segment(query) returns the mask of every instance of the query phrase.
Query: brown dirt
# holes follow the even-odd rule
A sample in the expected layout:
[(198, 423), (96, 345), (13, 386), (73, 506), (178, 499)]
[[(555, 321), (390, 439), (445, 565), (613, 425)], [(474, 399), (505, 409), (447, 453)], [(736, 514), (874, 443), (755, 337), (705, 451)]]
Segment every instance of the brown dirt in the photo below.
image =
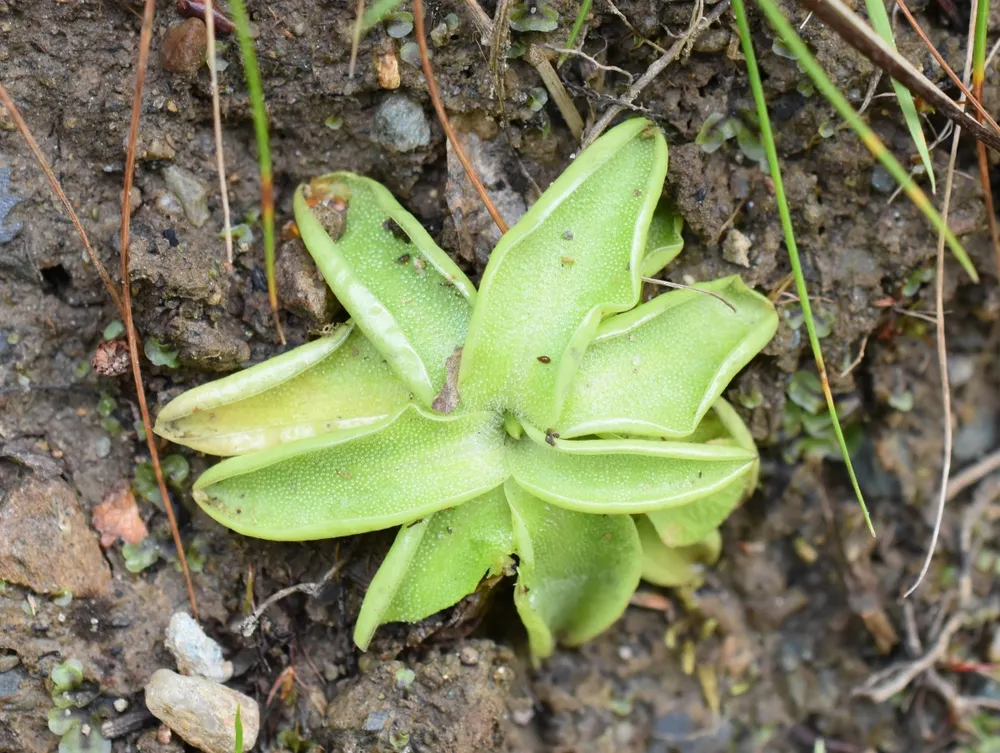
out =
[[(335, 544), (281, 545), (240, 538), (210, 522), (178, 487), (182, 535), (205, 561), (194, 577), (204, 623), (238, 667), (235, 687), (263, 701), (281, 670), (294, 662), (301, 685), (262, 714), (262, 740), (275, 751), (278, 732), (291, 729), (331, 751), (809, 751), (817, 735), (828, 738), (827, 750), (895, 752), (945, 747), (962, 736), (938, 697), (924, 689), (879, 706), (851, 694), (873, 671), (905, 657), (903, 611), (894, 599), (916, 574), (928, 532), (942, 440), (932, 325), (884, 306), (885, 298), (925, 312), (934, 308), (929, 285), (904, 298), (902, 288), (913, 271), (933, 264), (934, 237), (912, 206), (873, 187), (874, 162), (848, 130), (821, 138), (820, 127), (836, 119), (818, 95), (803, 96), (797, 63), (772, 53), (770, 32), (754, 23), (805, 270), (830, 333), (822, 342), (834, 375), (853, 359), (867, 337), (866, 357), (834, 386), (857, 406), (852, 422), (864, 428), (858, 467), (881, 538), (868, 538), (840, 466), (797, 463), (782, 417), (790, 375), (810, 365), (808, 346), (794, 301), (783, 301), (779, 335), (730, 390), (765, 451), (763, 482), (756, 496), (724, 526), (724, 559), (698, 591), (669, 595), (670, 611), (631, 608), (620, 623), (580, 651), (564, 651), (532, 670), (502, 593), (476, 640), (442, 628), (415, 650), (407, 631), (382, 631), (376, 653), (359, 659), (349, 635), (366, 584), (389, 539), (377, 534)], [(5, 114), (0, 112), (0, 167), (9, 166), (21, 231), (0, 247), (0, 524), (5, 538), (46, 530), (56, 518), (7, 523), (4, 509), (42, 488), (52, 500), (75, 495), (83, 518), (146, 457), (133, 429), (138, 414), (129, 377), (100, 377), (85, 369), (114, 313), (67, 220)], [(378, 65), (401, 45), (377, 28), (361, 44), (358, 74), (347, 77), (353, 1), (251, 1), (271, 123), (279, 223), (290, 218), (292, 189), (300, 180), (334, 169), (356, 170), (384, 182), (473, 275), (482, 270), (490, 232), (460, 184), (417, 68), (400, 59), (398, 93), (380, 88)], [(130, 275), (140, 332), (177, 350), (181, 368), (147, 366), (147, 387), (157, 406), (196, 383), (279, 352), (267, 307), (259, 227), (230, 274), (223, 266), (207, 72), (168, 73), (159, 55), (167, 29), (181, 21), (168, 1), (160, 2), (144, 104)], [(113, 576), (108, 587), (101, 559), (79, 569), (93, 587), (10, 574), (8, 548), (0, 548), (0, 676), (0, 752), (50, 751), (58, 742), (46, 729), (48, 673), (57, 662), (76, 657), (103, 699), (123, 698), (141, 706), (141, 688), (155, 668), (172, 665), (161, 640), (170, 613), (187, 605), (162, 511), (139, 502), (162, 558), (139, 575), (126, 570), (119, 543), (104, 553)], [(0, 73), (52, 163), (106, 265), (117, 276), (119, 204), (140, 5), (129, 0), (62, 2), (0, 0)], [(687, 247), (670, 274), (679, 281), (740, 272), (753, 287), (772, 291), (789, 270), (769, 181), (731, 143), (708, 155), (693, 140), (713, 111), (746, 118), (753, 105), (741, 64), (726, 57), (733, 34), (728, 13), (685, 60), (675, 63), (649, 87), (640, 102), (665, 127), (671, 146), (667, 193), (687, 220)], [(475, 140), (513, 215), (561, 170), (575, 147), (552, 102), (537, 113), (526, 105), (528, 89), (542, 85), (532, 67), (515, 60), (506, 74), (508, 128), (504, 134), (484, 57), (462, 2), (433, 2), (429, 29), (455, 11), (462, 25), (434, 57), (446, 108)], [(946, 292), (956, 411), (956, 465), (967, 465), (997, 445), (997, 289), (992, 275), (973, 287), (949, 260)], [(252, 217), (258, 198), (253, 130), (235, 42), (226, 39), (221, 78), (226, 156), (235, 218)], [(286, 331), (293, 346), (337, 313), (293, 243), (281, 252)], [(585, 49), (637, 74), (655, 58), (601, 2), (596, 2)], [(913, 604), (923, 639), (954, 589), (958, 512), (949, 512), (937, 564)], [(857, 104), (863, 97), (872, 69), (813, 20), (804, 34), (840, 86)], [(342, 556), (349, 565), (315, 600), (295, 595), (270, 610), (255, 637), (243, 640), (231, 627), (247, 604), (292, 583), (316, 579)], [(974, 180), (957, 180), (953, 224), (981, 271), (992, 268), (983, 204)], [(386, 97), (400, 95), (424, 110), (430, 140), (405, 152), (372, 125)], [(623, 0), (616, 4), (640, 32), (665, 44), (688, 22), (691, 3)], [(571, 59), (561, 70), (583, 114), (599, 113), (621, 82), (584, 62)], [(205, 188), (208, 222), (167, 194), (165, 168), (180, 166)], [(872, 125), (900, 156), (914, 152), (890, 99), (876, 99), (870, 111)], [(954, 66), (960, 66), (963, 38), (934, 7), (920, 17)], [(977, 531), (985, 546), (974, 571), (977, 598), (987, 597), (998, 547), (991, 516)], [(951, 653), (986, 663), (996, 625), (960, 632)], [(733, 225), (752, 241), (746, 270), (723, 259), (724, 224), (742, 203)], [(973, 673), (945, 673), (966, 692), (1000, 694), (994, 679)], [(900, 32), (900, 46), (925, 72), (938, 73), (911, 34)], [(546, 40), (561, 45), (578, 4), (555, 0), (562, 26)], [(73, 518), (72, 534), (93, 560), (97, 540)], [(30, 569), (60, 561), (58, 549), (33, 548)], [(80, 592), (68, 606), (58, 606), (46, 593), (67, 586)], [(116, 751), (140, 737), (152, 745), (149, 723), (116, 741)], [(959, 168), (974, 174), (974, 149), (965, 143)], [(998, 101), (997, 72), (989, 71), (986, 103)], [(188, 454), (193, 479), (210, 461)], [(105, 392), (117, 401), (109, 417), (98, 410)], [(414, 670), (412, 686), (399, 687), (399, 669)], [(364, 727), (378, 709), (387, 713), (377, 730)], [(838, 522), (839, 538), (823, 516), (827, 504)], [(934, 163), (942, 176), (947, 155), (939, 148)]]

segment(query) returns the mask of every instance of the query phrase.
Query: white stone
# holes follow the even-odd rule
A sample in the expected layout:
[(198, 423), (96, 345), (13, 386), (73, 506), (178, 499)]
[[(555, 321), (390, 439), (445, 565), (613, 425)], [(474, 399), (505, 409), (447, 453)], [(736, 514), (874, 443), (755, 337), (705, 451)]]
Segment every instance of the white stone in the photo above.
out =
[(204, 753), (233, 753), (235, 746), (235, 727), (236, 709), (240, 709), (243, 737), (243, 751), (250, 751), (255, 745), (259, 730), (259, 708), (257, 702), (245, 695), (218, 683), (198, 677), (186, 677), (165, 669), (159, 669), (154, 673), (145, 689), (146, 704), (150, 712), (186, 742)]

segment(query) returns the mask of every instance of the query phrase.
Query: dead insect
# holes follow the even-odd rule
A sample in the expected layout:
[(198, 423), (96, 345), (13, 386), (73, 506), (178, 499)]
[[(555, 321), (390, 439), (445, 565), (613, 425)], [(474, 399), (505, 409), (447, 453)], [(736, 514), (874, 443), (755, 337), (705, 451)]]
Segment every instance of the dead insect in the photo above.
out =
[(575, 237), (571, 230), (567, 230), (562, 233), (562, 238), (566, 240), (571, 240)]
[(551, 428), (546, 430), (545, 437), (545, 441), (551, 446), (555, 446), (555, 439), (559, 438), (560, 434)]
[(538, 361), (543, 364), (547, 364), (551, 363), (551, 358), (547, 356), (543, 355), (537, 357)]
[(383, 229), (391, 233), (394, 237), (407, 243), (412, 242), (409, 236), (397, 222), (391, 218), (387, 218), (382, 224)]
[(411, 258), (409, 254), (403, 254), (397, 258), (397, 262), (401, 264), (407, 264)]

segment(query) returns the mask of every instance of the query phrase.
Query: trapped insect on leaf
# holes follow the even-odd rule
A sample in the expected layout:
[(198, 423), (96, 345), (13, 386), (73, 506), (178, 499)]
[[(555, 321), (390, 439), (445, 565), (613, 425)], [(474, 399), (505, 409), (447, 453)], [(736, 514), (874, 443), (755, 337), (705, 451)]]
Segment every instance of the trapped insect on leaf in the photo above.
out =
[(718, 525), (754, 489), (758, 466), (757, 450), (740, 417), (720, 396), (730, 381), (772, 337), (778, 321), (773, 305), (734, 276), (667, 293), (640, 305), (642, 277), (657, 274), (680, 250), (680, 220), (659, 206), (668, 161), (663, 133), (647, 121), (635, 118), (613, 129), (583, 152), (499, 241), (477, 289), (410, 214), (378, 183), (344, 171), (316, 178), (296, 191), (294, 207), (303, 240), (331, 288), (352, 318), (328, 336), (184, 394), (163, 408), (155, 430), (167, 439), (228, 458), (207, 471), (194, 483), (194, 499), (218, 522), (246, 535), (275, 540), (319, 539), (403, 526), (368, 590), (354, 634), (364, 650), (380, 623), (419, 620), (460, 601), (484, 579), (516, 574), (515, 601), (536, 659), (550, 654), (556, 643), (581, 644), (606, 628), (622, 613), (641, 576), (665, 586), (688, 582), (719, 553)]

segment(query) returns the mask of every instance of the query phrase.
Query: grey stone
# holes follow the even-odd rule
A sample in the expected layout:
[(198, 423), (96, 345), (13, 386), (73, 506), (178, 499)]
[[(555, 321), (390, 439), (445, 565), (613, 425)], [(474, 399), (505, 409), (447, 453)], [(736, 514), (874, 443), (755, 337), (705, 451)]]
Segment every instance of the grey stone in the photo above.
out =
[(178, 199), (189, 222), (196, 227), (201, 227), (208, 221), (210, 214), (207, 205), (207, 192), (201, 181), (189, 171), (175, 165), (170, 165), (163, 170), (163, 178), (168, 188)]
[(430, 125), (422, 107), (404, 95), (398, 94), (387, 97), (378, 108), (374, 116), (371, 132), (371, 138), (376, 143), (398, 152), (408, 152), (430, 143)]

